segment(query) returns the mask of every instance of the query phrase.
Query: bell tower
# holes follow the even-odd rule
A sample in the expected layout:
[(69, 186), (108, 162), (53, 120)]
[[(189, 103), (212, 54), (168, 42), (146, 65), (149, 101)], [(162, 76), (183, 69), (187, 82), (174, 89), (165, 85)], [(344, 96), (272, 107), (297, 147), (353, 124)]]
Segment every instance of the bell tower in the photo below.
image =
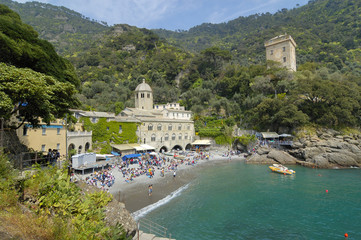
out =
[(152, 110), (153, 108), (153, 96), (151, 87), (146, 83), (145, 84), (145, 79), (143, 79), (143, 82), (137, 86), (137, 87), (135, 90), (135, 108), (140, 109), (148, 110)]

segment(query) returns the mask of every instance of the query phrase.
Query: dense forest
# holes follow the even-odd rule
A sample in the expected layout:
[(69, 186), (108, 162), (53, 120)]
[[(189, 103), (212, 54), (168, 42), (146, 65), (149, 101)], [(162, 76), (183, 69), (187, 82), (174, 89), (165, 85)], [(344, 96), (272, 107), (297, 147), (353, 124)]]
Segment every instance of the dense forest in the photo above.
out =
[[(83, 191), (70, 179), (66, 165), (61, 169), (50, 165), (46, 168), (41, 168), (40, 165), (35, 164), (31, 171), (22, 171), (21, 173), (13, 168), (13, 161), (8, 158), (6, 146), (4, 149), (2, 139), (0, 155), (0, 239), (82, 239), (86, 238), (107, 239), (129, 239), (119, 222), (114, 226), (106, 224), (106, 207), (113, 197), (108, 193)], [(4, 5), (0, 5), (0, 114), (2, 127), (12, 127), (10, 118), (15, 116), (24, 122), (28, 122), (35, 127), (39, 122), (39, 118), (48, 123), (57, 118), (64, 117), (70, 108), (77, 106), (79, 100), (75, 97), (76, 89), (80, 83), (73, 66), (69, 61), (58, 55), (52, 45), (45, 40), (39, 39), (36, 31), (29, 25), (23, 23), (19, 15)]]
[[(33, 2), (21, 4), (6, 0), (0, 0), (21, 15), (25, 23), (32, 24), (41, 37), (53, 43), (58, 53), (72, 63), (81, 82), (80, 92), (77, 96), (84, 109), (119, 113), (123, 108), (133, 106), (133, 91), (143, 78), (152, 86), (156, 104), (177, 101), (196, 114), (195, 119), (204, 122), (217, 121), (221, 118), (226, 119), (225, 123), (230, 127), (236, 123), (242, 127), (263, 130), (283, 130), (288, 131), (299, 126), (310, 124), (339, 127), (360, 125), (361, 83), (361, 29), (360, 2), (356, 0), (311, 0), (307, 5), (289, 10), (283, 9), (274, 14), (266, 13), (243, 17), (221, 24), (203, 24), (186, 31), (174, 32), (160, 29), (156, 30), (141, 29), (123, 24), (112, 26), (96, 22), (66, 8)], [(297, 44), (297, 54), (298, 72), (289, 72), (273, 62), (266, 63), (264, 41), (285, 33), (292, 35)], [(197, 129), (208, 127), (197, 124)]]
[[(155, 103), (177, 101), (194, 112), (195, 128), (199, 135), (214, 137), (218, 143), (226, 143), (234, 125), (250, 129), (290, 132), (297, 127), (312, 125), (336, 128), (361, 127), (361, 2), (357, 0), (312, 0), (307, 5), (290, 10), (283, 9), (274, 14), (267, 13), (243, 17), (221, 24), (204, 24), (182, 32), (141, 29), (123, 24), (112, 26), (91, 20), (69, 9), (36, 2), (21, 4), (6, 0), (0, 0), (0, 117), (9, 120), (13, 115), (36, 126), (40, 117), (49, 123), (56, 118), (64, 117), (70, 108), (79, 107), (89, 110), (120, 112), (124, 107), (133, 106), (133, 90), (144, 79), (153, 87)], [(52, 168), (38, 169), (21, 180), (5, 155), (0, 153), (0, 211), (1, 232), (5, 228), (17, 238), (21, 239), (31, 236), (35, 239), (79, 239), (96, 237), (100, 239), (127, 239), (124, 230), (118, 225), (112, 227), (105, 225), (105, 207), (112, 197), (104, 192), (84, 193), (69, 180), (67, 169)], [(266, 62), (263, 43), (267, 40), (286, 32), (292, 35), (298, 45), (297, 50), (298, 72), (290, 72), (275, 62)], [(101, 132), (106, 126), (101, 122), (94, 134), (104, 138)], [(245, 145), (253, 139), (245, 137), (237, 140)], [(127, 126), (127, 130), (136, 131)]]
[(28, 122), (35, 126), (39, 123), (39, 117), (48, 123), (56, 118), (64, 117), (67, 112), (69, 112), (69, 108), (78, 106), (79, 102), (75, 96), (76, 92), (76, 87), (80, 87), (80, 82), (75, 72), (73, 65), (67, 60), (58, 55), (52, 45), (46, 40), (39, 39), (36, 31), (30, 26), (22, 22), (19, 15), (3, 5), (0, 5), (0, 112), (0, 116), (8, 121), (14, 114), (23, 122)]

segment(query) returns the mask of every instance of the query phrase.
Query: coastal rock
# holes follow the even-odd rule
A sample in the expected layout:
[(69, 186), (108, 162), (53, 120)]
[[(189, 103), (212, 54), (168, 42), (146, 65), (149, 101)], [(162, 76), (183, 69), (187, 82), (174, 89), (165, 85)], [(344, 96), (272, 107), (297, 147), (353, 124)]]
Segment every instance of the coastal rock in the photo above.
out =
[(327, 155), (327, 159), (329, 163), (333, 163), (338, 165), (346, 167), (349, 166), (358, 166), (358, 164), (352, 157), (342, 153), (328, 153)]
[(328, 133), (321, 133), (320, 138), (323, 139), (328, 139), (332, 138), (332, 135)]
[(268, 153), (267, 158), (270, 158), (275, 160), (275, 161), (280, 163), (283, 164), (296, 164), (297, 159), (292, 156), (288, 153), (286, 152), (273, 149)]
[(353, 153), (360, 156), (361, 158), (361, 149), (357, 146), (352, 144), (348, 144), (346, 147)]
[(332, 148), (341, 149), (345, 148), (348, 143), (346, 142), (340, 142), (339, 139), (337, 140), (330, 140), (327, 142), (328, 147)]
[(355, 145), (360, 145), (361, 143), (359, 140), (349, 139), (344, 140), (350, 144)]
[[(123, 229), (127, 232), (127, 236), (132, 236), (136, 235), (137, 225), (135, 221), (129, 212), (125, 207), (125, 204), (118, 201), (115, 196), (114, 196), (113, 200), (106, 205), (105, 216), (105, 220), (110, 226), (114, 226), (118, 223), (122, 225)], [(89, 185), (82, 181), (77, 181), (77, 185), (81, 188), (83, 192), (87, 192), (90, 193), (94, 192), (101, 191), (100, 189), (94, 186)]]
[(247, 163), (260, 164), (271, 164), (278, 163), (274, 160), (269, 158), (268, 159), (266, 155), (260, 155), (256, 153), (256, 154), (253, 155), (246, 160)]
[(303, 143), (299, 141), (295, 141), (292, 146), (293, 149), (299, 149), (305, 147), (304, 143)]
[(314, 163), (317, 167), (322, 168), (328, 168), (329, 166), (329, 162), (325, 155), (324, 154), (320, 154), (320, 155), (313, 156), (315, 157), (311, 159), (312, 163)]
[(271, 150), (269, 147), (261, 147), (257, 149), (257, 153), (260, 155), (268, 154)]
[[(306, 131), (301, 133), (302, 137), (293, 141), (292, 149), (283, 149), (283, 151), (276, 150), (271, 148), (261, 147), (257, 149), (257, 154), (260, 156), (255, 156), (250, 160), (251, 162), (266, 163), (272, 163), (270, 160), (283, 164), (292, 164), (296, 163), (302, 165), (310, 167), (328, 168), (341, 167), (352, 167), (356, 166), (361, 167), (361, 134), (351, 134), (345, 135), (335, 130), (329, 129), (318, 129), (314, 135), (308, 135)], [(286, 155), (282, 152), (290, 153)]]
[(306, 160), (323, 153), (325, 153), (325, 150), (321, 148), (315, 147), (309, 147), (302, 150), (303, 154), (302, 154), (304, 159)]
[(114, 199), (106, 206), (106, 210), (105, 215), (106, 213), (105, 221), (111, 226), (115, 226), (119, 222), (127, 233), (127, 236), (135, 236), (137, 229), (137, 225), (130, 213), (125, 209), (125, 204), (118, 201)]

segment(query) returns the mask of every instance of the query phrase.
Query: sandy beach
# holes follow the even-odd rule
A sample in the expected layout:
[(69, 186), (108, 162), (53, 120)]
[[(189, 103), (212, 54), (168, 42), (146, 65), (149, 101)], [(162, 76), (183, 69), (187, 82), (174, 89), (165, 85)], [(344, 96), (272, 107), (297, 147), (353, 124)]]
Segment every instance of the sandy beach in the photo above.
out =
[[(170, 161), (177, 164), (176, 175), (174, 178), (174, 170), (168, 169), (169, 162), (168, 164), (167, 162), (161, 167), (156, 166), (153, 177), (151, 178), (145, 174), (135, 177), (134, 177), (132, 181), (125, 181), (130, 178), (128, 174), (123, 178), (123, 172), (119, 170), (119, 166), (113, 166), (109, 172), (115, 177), (114, 183), (110, 188), (106, 188), (114, 197), (121, 202), (124, 202), (127, 210), (131, 213), (133, 213), (145, 207), (155, 203), (164, 198), (183, 186), (184, 186), (196, 178), (198, 173), (204, 168), (213, 166), (220, 163), (226, 163), (230, 161), (242, 160), (244, 159), (242, 155), (231, 155), (231, 158), (227, 156), (228, 152), (223, 149), (216, 149), (202, 154), (210, 157), (196, 160), (197, 156), (199, 158), (200, 154), (194, 154), (184, 159), (183, 164), (181, 163), (182, 161), (171, 156), (167, 156)], [(85, 181), (87, 177), (91, 177), (91, 174), (85, 174), (76, 176)], [(153, 185), (153, 190), (151, 196), (148, 195), (148, 189), (149, 185)], [(138, 168), (139, 164), (130, 164), (127, 169)], [(161, 170), (163, 166), (165, 170), (164, 176), (161, 176)], [(194, 164), (190, 163), (194, 160)]]

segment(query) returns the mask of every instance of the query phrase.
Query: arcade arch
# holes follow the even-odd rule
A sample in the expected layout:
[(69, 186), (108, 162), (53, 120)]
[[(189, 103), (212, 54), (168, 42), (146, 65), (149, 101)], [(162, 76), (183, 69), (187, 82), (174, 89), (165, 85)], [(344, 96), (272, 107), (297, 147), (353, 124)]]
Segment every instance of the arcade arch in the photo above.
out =
[(161, 152), (167, 152), (168, 150), (169, 149), (165, 146), (162, 146), (159, 151), (159, 152), (163, 153)]
[(85, 145), (85, 149), (84, 149), (86, 153), (88, 151), (90, 147), (90, 143), (88, 141)]
[(192, 145), (191, 144), (187, 144), (185, 148), (185, 150), (191, 150), (192, 149)]
[(176, 145), (171, 149), (174, 150), (183, 150), (182, 146), (178, 145)]

